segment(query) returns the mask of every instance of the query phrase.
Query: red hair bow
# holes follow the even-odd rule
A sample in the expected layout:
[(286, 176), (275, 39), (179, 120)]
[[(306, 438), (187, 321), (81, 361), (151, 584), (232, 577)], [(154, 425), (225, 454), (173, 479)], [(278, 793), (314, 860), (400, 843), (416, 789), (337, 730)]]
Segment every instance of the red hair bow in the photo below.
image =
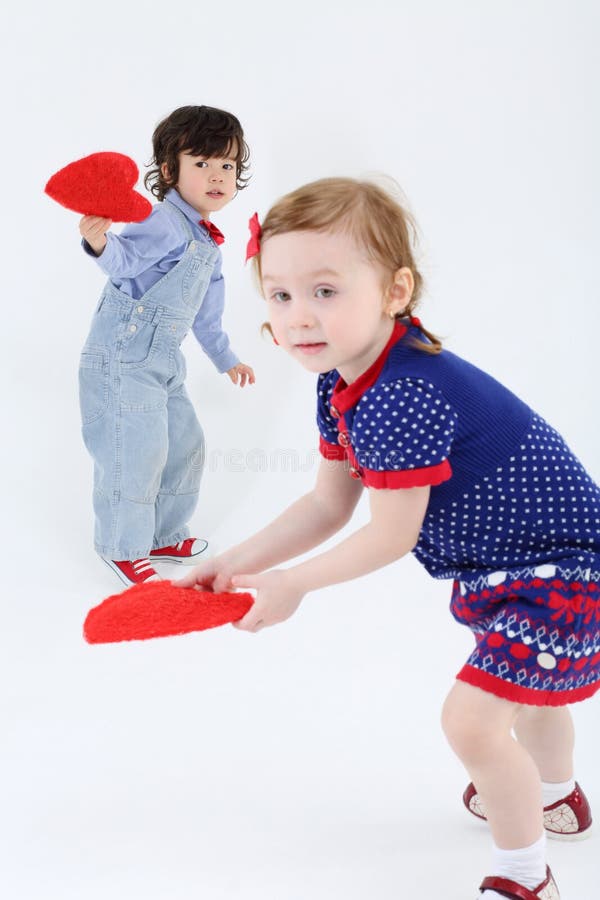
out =
[(258, 219), (258, 214), (256, 212), (250, 219), (248, 224), (251, 236), (247, 244), (246, 255), (246, 261), (256, 255), (260, 252), (260, 239), (262, 235), (262, 229)]

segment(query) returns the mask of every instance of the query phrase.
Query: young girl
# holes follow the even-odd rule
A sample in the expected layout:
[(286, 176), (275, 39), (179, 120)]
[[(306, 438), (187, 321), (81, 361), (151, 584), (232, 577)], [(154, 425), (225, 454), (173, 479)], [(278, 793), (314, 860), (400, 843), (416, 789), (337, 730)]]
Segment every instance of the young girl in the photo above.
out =
[(95, 549), (126, 585), (157, 579), (155, 562), (193, 563), (207, 547), (206, 541), (190, 537), (187, 524), (196, 506), (204, 456), (204, 436), (184, 386), (185, 361), (179, 346), (190, 329), (216, 368), (241, 386), (255, 381), (252, 368), (239, 362), (220, 323), (225, 303), (219, 244), (225, 239), (210, 217), (224, 207), (244, 185), (249, 153), (239, 121), (231, 113), (205, 106), (180, 107), (158, 125), (153, 135), (154, 167), (144, 179), (159, 202), (144, 222), (126, 225), (119, 235), (109, 231), (111, 220), (85, 215), (79, 224), (84, 248), (109, 277), (96, 310), (80, 362), (80, 395), (84, 441), (94, 461)]
[[(326, 179), (301, 188), (278, 201), (264, 220), (257, 268), (275, 341), (307, 370), (318, 374), (318, 420), (322, 461), (314, 488), (254, 537), (194, 569), (182, 584), (221, 590), (231, 586), (257, 589), (255, 604), (237, 627), (253, 632), (291, 617), (307, 592), (364, 575), (412, 551), (434, 578), (453, 578), (452, 613), (473, 631), (477, 644), (448, 695), (442, 716), (445, 733), (473, 780), (464, 797), (470, 811), (489, 820), (495, 846), (493, 870), (479, 888), (484, 899), (557, 900), (559, 893), (545, 859), (545, 836), (583, 838), (592, 823), (586, 798), (573, 779), (573, 729), (567, 704), (591, 696), (600, 686), (600, 491), (556, 431), (495, 379), (443, 348), (414, 315), (422, 285), (411, 251), (408, 214), (378, 186), (349, 179)], [(332, 549), (283, 571), (271, 568), (320, 544), (347, 523), (364, 487), (369, 493), (371, 521)]]

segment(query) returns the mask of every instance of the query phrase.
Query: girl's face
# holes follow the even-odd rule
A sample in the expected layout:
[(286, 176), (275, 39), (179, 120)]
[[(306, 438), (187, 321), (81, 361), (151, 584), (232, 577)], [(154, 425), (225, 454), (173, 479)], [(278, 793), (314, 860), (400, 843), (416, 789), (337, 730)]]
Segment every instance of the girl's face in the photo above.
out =
[(336, 368), (347, 383), (353, 381), (375, 361), (390, 337), (394, 324), (389, 311), (398, 312), (410, 297), (410, 291), (405, 299), (385, 296), (383, 267), (365, 257), (351, 236), (340, 232), (295, 231), (269, 237), (261, 245), (261, 265), (263, 292), (268, 304), (270, 324), (277, 342), (309, 371), (320, 373)]
[(194, 156), (182, 151), (179, 155), (179, 175), (176, 187), (181, 197), (197, 211), (202, 218), (209, 219), (212, 213), (220, 210), (235, 196), (236, 188), (236, 162), (234, 158), (229, 158)]

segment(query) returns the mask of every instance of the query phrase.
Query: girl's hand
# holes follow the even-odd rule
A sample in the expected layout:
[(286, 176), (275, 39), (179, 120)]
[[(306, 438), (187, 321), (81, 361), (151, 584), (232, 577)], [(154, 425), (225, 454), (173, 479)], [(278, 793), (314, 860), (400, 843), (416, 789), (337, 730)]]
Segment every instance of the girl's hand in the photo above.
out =
[(227, 370), (226, 373), (230, 378), (234, 384), (238, 384), (238, 377), (240, 381), (240, 387), (244, 387), (247, 381), (251, 384), (255, 384), (255, 376), (252, 368), (244, 364), (239, 364)]
[(98, 257), (101, 254), (107, 242), (105, 234), (110, 228), (112, 224), (112, 220), (105, 218), (94, 216), (85, 216), (80, 220), (79, 227), (80, 233), (94, 251)]
[(234, 575), (230, 581), (235, 588), (253, 588), (258, 590), (254, 604), (245, 616), (237, 622), (233, 623), (236, 628), (252, 632), (256, 632), (265, 627), (285, 621), (296, 611), (304, 596), (300, 589), (296, 586), (288, 572), (284, 570), (272, 570), (264, 573), (252, 575)]
[(232, 569), (222, 558), (217, 557), (207, 560), (194, 567), (185, 577), (175, 582), (179, 587), (194, 588), (200, 590), (208, 590), (216, 593), (232, 591), (233, 587), (231, 580)]

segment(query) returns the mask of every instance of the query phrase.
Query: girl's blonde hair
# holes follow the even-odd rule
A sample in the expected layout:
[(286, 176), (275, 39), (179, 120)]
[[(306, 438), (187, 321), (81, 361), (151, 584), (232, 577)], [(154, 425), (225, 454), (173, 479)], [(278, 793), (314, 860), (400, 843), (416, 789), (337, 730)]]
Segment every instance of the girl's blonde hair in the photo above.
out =
[[(349, 178), (325, 178), (305, 185), (279, 199), (268, 212), (262, 224), (261, 242), (274, 235), (303, 230), (314, 231), (342, 231), (352, 236), (358, 247), (365, 250), (370, 258), (381, 264), (387, 275), (386, 291), (391, 289), (395, 272), (402, 267), (409, 267), (414, 279), (414, 290), (409, 302), (397, 317), (411, 316), (418, 307), (423, 287), (423, 279), (415, 263), (413, 248), (417, 233), (416, 225), (410, 213), (389, 193), (378, 185), (368, 181)], [(441, 340), (420, 325), (420, 329), (430, 342), (418, 341), (413, 342), (421, 349), (432, 354), (438, 353), (442, 350)], [(254, 257), (255, 270), (262, 285), (260, 253)]]

